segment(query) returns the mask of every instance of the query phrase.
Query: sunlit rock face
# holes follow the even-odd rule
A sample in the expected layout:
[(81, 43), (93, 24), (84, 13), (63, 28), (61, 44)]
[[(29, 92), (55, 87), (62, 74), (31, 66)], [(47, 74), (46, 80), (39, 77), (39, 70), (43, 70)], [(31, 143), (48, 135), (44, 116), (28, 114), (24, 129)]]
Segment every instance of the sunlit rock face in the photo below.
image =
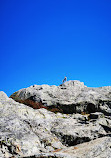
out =
[(12, 157), (17, 158), (19, 157), (28, 158), (32, 157), (37, 158), (94, 158), (110, 158), (111, 154), (111, 87), (91, 88), (86, 87), (83, 82), (77, 81), (69, 81), (59, 86), (39, 85), (35, 85), (18, 91), (11, 95), (11, 98), (8, 98), (4, 92), (0, 91), (0, 158), (10, 158)]
[(97, 88), (90, 88), (85, 86), (83, 82), (77, 81), (67, 81), (59, 86), (39, 85), (34, 85), (27, 88), (22, 89), (18, 91), (11, 95), (11, 99), (12, 98), (17, 101), (25, 104), (34, 108), (35, 109), (41, 108), (45, 108), (51, 111), (56, 112), (60, 112), (68, 114), (85, 112), (89, 113), (98, 111), (101, 112), (106, 113), (104, 114), (110, 115), (111, 111), (110, 109), (111, 107), (111, 88), (110, 86)]

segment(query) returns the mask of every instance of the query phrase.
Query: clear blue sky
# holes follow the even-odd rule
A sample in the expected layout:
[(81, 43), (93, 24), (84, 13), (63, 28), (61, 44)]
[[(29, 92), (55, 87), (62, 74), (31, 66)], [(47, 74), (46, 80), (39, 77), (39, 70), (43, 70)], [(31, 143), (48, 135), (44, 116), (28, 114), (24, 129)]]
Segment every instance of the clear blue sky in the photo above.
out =
[(0, 0), (0, 90), (4, 91), (9, 97), (14, 91), (36, 84), (40, 85), (42, 84), (57, 85), (61, 84), (62, 79), (67, 76), (68, 80), (79, 80), (85, 83), (86, 86), (92, 87), (111, 86), (111, 0)]

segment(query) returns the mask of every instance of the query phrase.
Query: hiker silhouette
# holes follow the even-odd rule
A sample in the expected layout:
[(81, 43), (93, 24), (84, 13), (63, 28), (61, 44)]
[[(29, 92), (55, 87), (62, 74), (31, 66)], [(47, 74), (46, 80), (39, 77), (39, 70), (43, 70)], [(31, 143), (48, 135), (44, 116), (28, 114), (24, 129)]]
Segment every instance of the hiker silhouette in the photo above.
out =
[(67, 81), (67, 78), (66, 75), (62, 82), (65, 83), (63, 82)]

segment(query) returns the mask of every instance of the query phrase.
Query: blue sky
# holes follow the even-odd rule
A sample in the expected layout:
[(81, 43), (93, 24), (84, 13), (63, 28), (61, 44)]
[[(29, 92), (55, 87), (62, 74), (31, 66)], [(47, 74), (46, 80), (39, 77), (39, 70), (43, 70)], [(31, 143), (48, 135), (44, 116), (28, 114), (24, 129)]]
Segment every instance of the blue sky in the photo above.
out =
[(36, 84), (40, 85), (42, 84), (57, 85), (61, 84), (63, 78), (66, 76), (68, 80), (79, 80), (89, 87), (111, 86), (111, 0), (43, 0), (0, 0), (0, 90), (4, 91), (9, 97), (14, 91)]

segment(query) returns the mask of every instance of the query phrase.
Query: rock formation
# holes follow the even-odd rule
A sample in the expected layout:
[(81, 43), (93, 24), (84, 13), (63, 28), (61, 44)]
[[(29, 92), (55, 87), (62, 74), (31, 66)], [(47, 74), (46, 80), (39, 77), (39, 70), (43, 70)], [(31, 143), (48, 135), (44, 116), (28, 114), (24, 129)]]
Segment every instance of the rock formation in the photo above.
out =
[(86, 87), (84, 84), (78, 81), (68, 81), (59, 86), (36, 85), (26, 88), (20, 90), (11, 95), (11, 98), (8, 98), (4, 92), (0, 91), (0, 158), (10, 158), (12, 157), (17, 158), (31, 158), (29, 157), (38, 158), (102, 158), (111, 158), (111, 87), (91, 88)]
[(39, 85), (34, 85), (27, 88), (22, 89), (18, 91), (11, 95), (11, 99), (12, 98), (17, 101), (28, 105), (36, 109), (36, 108), (40, 108), (43, 107), (52, 111), (56, 112), (60, 112), (70, 114), (75, 113), (88, 112), (86, 113), (94, 112), (99, 111), (97, 112), (102, 112), (105, 114), (110, 115), (111, 113), (111, 88), (110, 86), (97, 88), (90, 88), (85, 86), (83, 82), (77, 81), (68, 81), (59, 86)]

